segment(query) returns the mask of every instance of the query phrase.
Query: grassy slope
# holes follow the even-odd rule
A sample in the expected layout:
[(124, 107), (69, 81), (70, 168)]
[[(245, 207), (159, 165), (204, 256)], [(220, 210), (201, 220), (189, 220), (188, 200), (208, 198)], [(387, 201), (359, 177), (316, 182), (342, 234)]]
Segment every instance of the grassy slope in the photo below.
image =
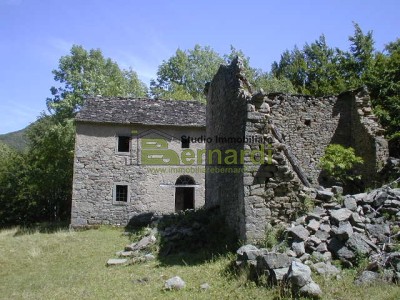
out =
[[(129, 242), (119, 229), (105, 228), (80, 232), (71, 232), (63, 230), (52, 233), (43, 233), (17, 234), (17, 229), (0, 230), (0, 299), (273, 299), (279, 295), (277, 291), (257, 286), (241, 277), (234, 278), (227, 276), (226, 269), (233, 257), (232, 253), (197, 265), (186, 256), (184, 263), (179, 257), (172, 258), (169, 263), (156, 261), (130, 266), (106, 267), (104, 262)], [(347, 271), (341, 280), (328, 280), (314, 276), (324, 292), (324, 299), (398, 299), (400, 295), (400, 286), (382, 285), (371, 287), (355, 287), (352, 283), (353, 273)], [(183, 291), (167, 292), (162, 290), (165, 279), (177, 275), (181, 277), (187, 282), (187, 286)], [(201, 291), (198, 286), (207, 281), (212, 287), (206, 291)], [(144, 284), (137, 280), (148, 278)]]
[(26, 149), (28, 141), (25, 135), (26, 130), (29, 126), (21, 130), (0, 135), (0, 141), (13, 148), (19, 151), (23, 151)]

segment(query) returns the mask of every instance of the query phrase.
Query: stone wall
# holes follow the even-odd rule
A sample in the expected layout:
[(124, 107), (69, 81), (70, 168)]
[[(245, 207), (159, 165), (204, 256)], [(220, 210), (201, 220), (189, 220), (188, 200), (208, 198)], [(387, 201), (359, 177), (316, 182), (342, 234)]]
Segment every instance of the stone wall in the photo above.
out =
[(384, 131), (371, 111), (369, 94), (363, 88), (344, 93), (338, 96), (316, 97), (300, 95), (268, 94), (265, 101), (270, 107), (272, 122), (282, 135), (282, 140), (294, 155), (296, 162), (304, 171), (310, 183), (315, 186), (323, 183), (321, 176), (321, 170), (318, 165), (320, 159), (324, 154), (325, 148), (330, 144), (340, 144), (346, 147), (353, 147), (357, 155), (364, 159), (364, 163), (359, 172), (363, 175), (365, 187), (373, 185), (378, 179), (377, 174), (383, 167), (388, 157), (388, 145), (383, 136)]
[(271, 107), (271, 116), (273, 124), (277, 127), (282, 136), (283, 141), (292, 152), (297, 162), (305, 172), (308, 180), (313, 185), (318, 185), (318, 178), (321, 170), (318, 165), (320, 157), (323, 156), (325, 148), (332, 142), (349, 146), (351, 121), (350, 114), (350, 103), (345, 101), (339, 101), (335, 96), (317, 98), (309, 96), (297, 95), (270, 94), (265, 96), (265, 102)]
[(388, 141), (383, 137), (384, 131), (377, 121), (377, 117), (373, 115), (371, 107), (369, 92), (364, 88), (362, 88), (357, 90), (348, 92), (341, 95), (344, 98), (350, 99), (352, 106), (352, 134), (351, 145), (355, 150), (356, 154), (362, 157), (365, 163), (359, 167), (359, 171), (363, 176), (363, 181), (365, 186), (374, 186), (380, 183), (380, 179), (378, 174), (383, 168), (386, 163), (389, 156)]
[[(271, 223), (286, 222), (296, 217), (300, 210), (305, 196), (302, 192), (302, 186), (319, 186), (321, 172), (318, 163), (328, 145), (334, 143), (355, 148), (356, 154), (363, 157), (365, 163), (361, 171), (367, 185), (372, 183), (377, 173), (383, 166), (388, 154), (387, 142), (382, 137), (383, 130), (376, 122), (376, 118), (372, 116), (367, 93), (361, 89), (342, 94), (338, 96), (316, 97), (297, 95), (253, 93), (243, 74), (242, 64), (240, 60), (234, 60), (230, 66), (221, 66), (208, 88), (207, 103), (207, 137), (212, 138), (212, 142), (207, 144), (207, 150), (222, 150), (230, 149), (247, 151), (243, 163), (236, 166), (242, 171), (233, 174), (221, 171), (230, 166), (226, 164), (218, 165), (219, 173), (206, 172), (206, 207), (219, 206), (229, 225), (235, 229), (241, 239), (247, 240), (263, 238), (266, 224)], [(257, 164), (251, 160), (250, 151), (259, 151), (264, 148), (265, 162)], [(242, 142), (218, 143), (216, 137), (227, 137), (242, 138)], [(208, 166), (208, 171), (216, 167), (215, 157)], [(267, 154), (272, 153), (272, 157)]]
[[(217, 149), (223, 152), (228, 149), (232, 149), (238, 153), (245, 148), (243, 143), (225, 143), (220, 139), (227, 138), (232, 138), (236, 139), (241, 138), (245, 135), (246, 113), (246, 105), (247, 100), (250, 95), (244, 88), (244, 83), (238, 78), (242, 76), (240, 65), (232, 64), (229, 66), (221, 66), (210, 85), (208, 90), (206, 114), (206, 136), (212, 140), (206, 143), (207, 154), (210, 150)], [(242, 235), (244, 226), (244, 217), (243, 190), (242, 174), (238, 172), (225, 173), (223, 169), (226, 167), (240, 171), (241, 165), (237, 164), (228, 166), (222, 166), (217, 164), (217, 156), (212, 156), (212, 162), (208, 162), (209, 156), (207, 156), (206, 173), (206, 191), (207, 207), (219, 206), (229, 225)]]
[[(200, 136), (205, 134), (204, 129), (194, 128), (135, 126), (87, 123), (77, 122), (76, 138), (71, 222), (71, 226), (83, 226), (97, 224), (113, 224), (126, 225), (132, 218), (141, 214), (152, 212), (157, 213), (170, 213), (175, 211), (175, 182), (180, 175), (187, 175), (192, 176), (197, 185), (195, 189), (195, 208), (202, 207), (204, 203), (204, 191), (205, 183), (204, 172), (198, 172), (195, 166), (188, 167), (184, 166), (144, 166), (140, 164), (140, 142), (144, 133), (146, 137), (156, 138), (159, 134), (158, 128), (168, 141), (168, 147), (178, 153), (181, 151), (181, 143), (180, 139), (181, 135)], [(116, 203), (113, 199), (113, 190), (116, 184), (127, 184), (130, 196), (127, 203)], [(138, 136), (132, 136), (130, 153), (117, 153), (116, 148), (118, 135), (131, 136), (133, 128)], [(204, 143), (194, 143), (189, 146), (194, 150), (206, 148)]]
[[(218, 149), (224, 151), (231, 148), (238, 153), (245, 150), (244, 161), (234, 166), (225, 164), (218, 166), (214, 156), (212, 163), (207, 165), (206, 182), (206, 207), (219, 206), (228, 224), (235, 229), (241, 239), (246, 240), (263, 238), (265, 226), (274, 219), (287, 221), (290, 217), (294, 216), (294, 210), (300, 206), (296, 191), (300, 188), (300, 183), (283, 152), (283, 147), (273, 135), (267, 124), (269, 117), (269, 108), (267, 104), (252, 96), (242, 72), (242, 65), (240, 60), (232, 63), (229, 67), (222, 65), (209, 87), (207, 99), (207, 137), (212, 137), (212, 142), (205, 144), (208, 151)], [(270, 162), (260, 163), (260, 155), (252, 157), (250, 151), (261, 151), (264, 146), (264, 155), (268, 155), (268, 148), (271, 143), (273, 156)], [(222, 143), (218, 141), (222, 138), (232, 138), (232, 142)], [(219, 172), (210, 172), (216, 168)]]

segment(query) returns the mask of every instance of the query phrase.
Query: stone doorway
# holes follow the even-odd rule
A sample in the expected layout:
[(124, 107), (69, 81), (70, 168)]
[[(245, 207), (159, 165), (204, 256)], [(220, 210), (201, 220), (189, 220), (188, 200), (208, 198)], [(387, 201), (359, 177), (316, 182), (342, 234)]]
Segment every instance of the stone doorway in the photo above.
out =
[(195, 193), (194, 189), (196, 184), (193, 178), (187, 175), (184, 175), (179, 177), (176, 181), (175, 186), (175, 210), (176, 212), (189, 209), (194, 209), (195, 199)]

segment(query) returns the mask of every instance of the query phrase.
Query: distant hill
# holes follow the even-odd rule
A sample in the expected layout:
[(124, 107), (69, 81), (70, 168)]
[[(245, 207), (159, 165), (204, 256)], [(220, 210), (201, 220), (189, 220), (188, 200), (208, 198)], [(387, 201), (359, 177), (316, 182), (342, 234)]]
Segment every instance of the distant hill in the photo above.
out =
[(27, 126), (27, 127), (21, 130), (16, 131), (0, 135), (0, 142), (2, 142), (15, 149), (22, 152), (26, 149), (28, 144), (28, 140), (25, 134), (29, 126)]

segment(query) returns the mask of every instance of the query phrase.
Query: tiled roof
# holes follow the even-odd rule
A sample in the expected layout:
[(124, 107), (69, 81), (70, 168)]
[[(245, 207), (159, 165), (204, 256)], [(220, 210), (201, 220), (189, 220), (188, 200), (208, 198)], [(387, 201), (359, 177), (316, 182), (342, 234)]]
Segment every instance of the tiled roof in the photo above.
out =
[(161, 100), (140, 98), (102, 98), (89, 98), (77, 114), (75, 119), (79, 122), (113, 123), (120, 124), (133, 124), (156, 125), (184, 126), (205, 127), (206, 121), (205, 113), (206, 109), (206, 105), (196, 101)]

